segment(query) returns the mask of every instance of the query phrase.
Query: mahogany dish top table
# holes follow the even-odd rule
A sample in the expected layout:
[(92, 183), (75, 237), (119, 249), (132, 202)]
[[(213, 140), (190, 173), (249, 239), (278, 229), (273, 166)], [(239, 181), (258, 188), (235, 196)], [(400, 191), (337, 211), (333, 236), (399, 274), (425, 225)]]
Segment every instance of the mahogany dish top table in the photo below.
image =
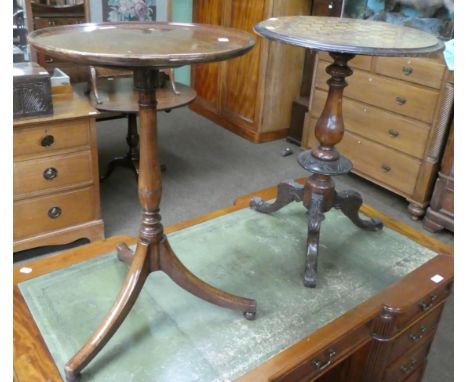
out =
[(149, 274), (155, 271), (163, 271), (177, 284), (191, 293), (214, 304), (228, 308), (241, 310), (247, 319), (254, 319), (257, 305), (254, 300), (236, 296), (217, 289), (200, 280), (183, 265), (172, 250), (164, 233), (159, 210), (161, 195), (161, 178), (158, 154), (157, 125), (157, 100), (155, 94), (159, 69), (176, 67), (190, 64), (220, 61), (239, 56), (249, 51), (255, 45), (255, 38), (252, 34), (234, 29), (207, 25), (168, 23), (124, 23), (84, 24), (42, 29), (28, 35), (29, 42), (34, 48), (51, 56), (76, 63), (115, 68), (132, 69), (134, 74), (134, 86), (137, 91), (140, 121), (140, 152), (138, 186), (139, 198), (143, 211), (138, 243), (134, 252), (124, 243), (119, 243), (117, 247), (119, 259), (130, 265), (128, 275), (114, 304), (101, 323), (85, 344), (65, 365), (66, 380), (75, 380), (83, 369), (98, 353), (110, 339), (124, 320), (134, 304)]
[[(359, 210), (363, 202), (359, 193), (351, 190), (336, 192), (332, 176), (347, 174), (352, 170), (352, 162), (340, 154), (335, 147), (342, 139), (345, 130), (342, 112), (343, 92), (347, 84), (345, 79), (353, 73), (347, 62), (357, 55), (386, 56), (416, 56), (433, 54), (443, 50), (445, 45), (432, 35), (415, 29), (383, 22), (331, 17), (301, 16), (290, 16), (268, 19), (256, 25), (254, 29), (260, 35), (268, 39), (313, 50), (329, 52), (334, 62), (325, 69), (330, 76), (328, 96), (323, 110), (315, 126), (315, 135), (319, 143), (315, 148), (302, 152), (298, 157), (299, 164), (312, 174), (304, 186), (288, 181), (278, 184), (278, 198), (272, 203), (267, 203), (258, 197), (251, 200), (251, 207), (259, 212), (268, 213), (274, 212), (294, 201), (301, 201), (308, 211), (308, 233), (304, 277), (303, 282), (306, 287), (316, 287), (317, 269), (319, 248), (320, 226), (325, 218), (324, 214), (333, 208), (340, 209), (356, 226), (369, 231), (380, 231), (384, 225), (379, 219), (373, 218), (366, 220), (360, 218)], [(397, 96), (395, 102), (407, 102)]]

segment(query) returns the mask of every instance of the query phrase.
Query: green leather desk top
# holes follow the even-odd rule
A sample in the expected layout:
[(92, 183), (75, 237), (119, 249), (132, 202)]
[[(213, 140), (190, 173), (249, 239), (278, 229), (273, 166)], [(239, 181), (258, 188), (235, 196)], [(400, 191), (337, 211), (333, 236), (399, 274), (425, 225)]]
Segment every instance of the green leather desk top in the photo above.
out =
[[(203, 280), (228, 292), (256, 299), (258, 308), (256, 321), (248, 321), (238, 312), (217, 307), (199, 299), (178, 287), (164, 273), (151, 273), (134, 307), (118, 331), (100, 353), (83, 371), (81, 381), (147, 381), (170, 382), (200, 381), (207, 382), (234, 380), (296, 342), (369, 298), (432, 258), (436, 253), (387, 228), (380, 232), (373, 233), (360, 230), (338, 211), (329, 211), (322, 225), (319, 263), (318, 286), (314, 289), (305, 288), (302, 283), (306, 240), (306, 211), (300, 203), (294, 203), (271, 215), (243, 209), (185, 229), (169, 235), (172, 247), (187, 267)], [(128, 268), (117, 260), (115, 252), (23, 282), (19, 286), (37, 325), (61, 373), (66, 362), (81, 346), (99, 323), (113, 302), (122, 284)]]

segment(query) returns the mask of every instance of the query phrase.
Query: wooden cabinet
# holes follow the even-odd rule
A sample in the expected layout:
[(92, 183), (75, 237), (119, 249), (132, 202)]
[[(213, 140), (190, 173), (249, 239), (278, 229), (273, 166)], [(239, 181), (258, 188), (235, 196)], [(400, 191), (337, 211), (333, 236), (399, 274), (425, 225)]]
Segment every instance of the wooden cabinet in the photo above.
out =
[[(448, 118), (446, 110), (451, 108), (453, 101), (453, 87), (449, 81), (451, 76), (441, 56), (429, 58), (417, 58), (399, 57), (395, 58), (358, 56), (349, 62), (354, 74), (347, 78), (348, 84), (344, 91), (343, 114), (346, 132), (343, 139), (337, 147), (339, 151), (353, 162), (353, 172), (374, 182), (406, 198), (409, 202), (409, 210), (415, 220), (423, 215), (429, 201), (435, 176), (440, 160), (441, 149), (448, 130)], [(314, 133), (314, 127), (325, 103), (328, 89), (327, 81), (329, 76), (324, 70), (331, 62), (330, 55), (319, 53), (317, 59), (308, 111), (305, 118), (305, 126), (302, 143), (307, 148), (314, 147), (317, 143)]]
[(13, 211), (14, 225), (14, 252), (39, 246), (63, 244), (82, 238), (91, 240), (102, 239), (104, 235), (103, 223), (100, 217), (99, 187), (95, 121), (96, 112), (85, 98), (74, 94), (53, 96), (54, 114), (46, 117), (14, 120), (13, 151), (14, 158), (13, 181), (14, 207)]
[[(89, 20), (88, 1), (84, 0), (79, 4), (75, 4), (75, 0), (68, 5), (57, 6), (42, 4), (38, 1), (26, 0), (25, 8), (27, 13), (28, 30), (31, 31), (44, 28), (58, 26), (85, 23)], [(32, 55), (39, 65), (43, 67), (51, 73), (57, 67), (70, 76), (71, 82), (80, 82), (88, 80), (88, 67), (85, 65), (78, 65), (74, 63), (51, 57), (45, 54), (32, 49)]]
[[(290, 46), (258, 37), (255, 47), (246, 55), (224, 62), (192, 66), (192, 86), (197, 92), (198, 96), (190, 108), (230, 130), (256, 143), (278, 139), (286, 136), (290, 120), (292, 99), (299, 93), (304, 55), (304, 49)], [(310, 2), (305, 0), (293, 0), (289, 1), (269, 0), (258, 1), (236, 0), (223, 1), (219, 0), (194, 0), (193, 5), (193, 21), (197, 23), (205, 23), (237, 28), (253, 33), (253, 26), (266, 18), (277, 16), (310, 14)]]
[(448, 140), (445, 148), (441, 166), (434, 188), (430, 204), (426, 212), (423, 223), (424, 228), (432, 232), (440, 231), (444, 228), (454, 232), (454, 130), (453, 119)]

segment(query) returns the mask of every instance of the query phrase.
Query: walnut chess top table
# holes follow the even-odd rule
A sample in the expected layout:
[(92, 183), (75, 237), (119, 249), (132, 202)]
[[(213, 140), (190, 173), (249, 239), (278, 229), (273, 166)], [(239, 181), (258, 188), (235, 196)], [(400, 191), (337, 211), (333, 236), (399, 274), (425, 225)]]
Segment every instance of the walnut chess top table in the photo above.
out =
[(227, 293), (206, 284), (189, 271), (177, 258), (164, 234), (159, 209), (161, 194), (161, 177), (158, 150), (157, 127), (157, 100), (155, 94), (159, 69), (176, 67), (189, 64), (219, 61), (239, 56), (249, 51), (255, 45), (255, 37), (247, 32), (216, 26), (191, 24), (126, 22), (121, 23), (83, 24), (41, 29), (28, 35), (28, 41), (34, 48), (51, 56), (78, 63), (106, 67), (132, 69), (134, 74), (134, 86), (138, 93), (138, 112), (140, 119), (140, 152), (138, 185), (140, 202), (143, 212), (138, 242), (134, 252), (124, 242), (117, 246), (119, 259), (131, 266), (119, 294), (110, 310), (85, 344), (65, 366), (65, 373), (69, 381), (77, 379), (81, 371), (99, 352), (111, 338), (125, 319), (137, 299), (149, 274), (156, 271), (163, 271), (177, 284), (196, 296), (223, 307), (241, 310), (247, 319), (255, 319), (256, 301)]
[[(246, 321), (234, 311), (217, 309), (177, 287), (160, 271), (149, 277), (134, 307), (118, 332), (81, 374), (81, 381), (202, 382), (240, 381), (244, 382), (327, 381), (339, 382), (360, 381), (417, 381), (424, 370), (426, 356), (446, 299), (450, 293), (453, 281), (453, 257), (450, 248), (365, 206), (361, 212), (378, 217), (387, 225), (385, 230), (371, 235), (348, 223), (346, 217), (335, 211), (330, 211), (322, 237), (322, 258), (317, 289), (304, 288), (300, 279), (307, 218), (300, 204), (291, 204), (274, 215), (259, 214), (247, 208), (251, 194), (239, 199), (234, 206), (167, 228), (168, 238), (184, 263), (205, 280), (217, 286), (250, 295), (259, 301), (258, 316), (254, 322)], [(61, 381), (64, 376), (63, 366), (101, 320), (127, 272), (126, 266), (115, 257), (115, 244), (123, 240), (133, 247), (139, 238), (113, 237), (53, 256), (17, 265), (14, 269), (14, 360), (15, 382), (46, 381)], [(274, 188), (256, 194), (267, 200), (276, 197)], [(383, 245), (386, 249), (385, 256), (377, 256)]]
[[(325, 217), (325, 213), (334, 208), (341, 210), (356, 226), (368, 231), (380, 231), (383, 227), (382, 222), (374, 218), (366, 220), (360, 218), (359, 209), (362, 204), (362, 198), (359, 193), (351, 190), (336, 192), (332, 176), (347, 174), (352, 170), (352, 164), (350, 160), (339, 153), (335, 146), (342, 140), (345, 128), (342, 112), (343, 92), (347, 84), (345, 78), (352, 75), (353, 71), (347, 64), (356, 54), (380, 56), (416, 56), (433, 54), (444, 49), (444, 44), (432, 35), (415, 29), (383, 22), (331, 17), (303, 16), (292, 16), (268, 19), (256, 25), (254, 29), (260, 35), (269, 39), (314, 50), (329, 52), (334, 62), (325, 69), (331, 77), (327, 82), (329, 87), (326, 103), (315, 127), (315, 135), (319, 143), (315, 148), (302, 152), (298, 157), (299, 164), (312, 174), (304, 186), (288, 181), (278, 184), (278, 198), (272, 203), (267, 203), (256, 197), (251, 202), (251, 207), (260, 212), (267, 213), (275, 212), (293, 201), (301, 202), (308, 211), (308, 233), (304, 276), (303, 280), (306, 287), (315, 287), (319, 248), (320, 227)], [(407, 102), (397, 96), (396, 102)]]

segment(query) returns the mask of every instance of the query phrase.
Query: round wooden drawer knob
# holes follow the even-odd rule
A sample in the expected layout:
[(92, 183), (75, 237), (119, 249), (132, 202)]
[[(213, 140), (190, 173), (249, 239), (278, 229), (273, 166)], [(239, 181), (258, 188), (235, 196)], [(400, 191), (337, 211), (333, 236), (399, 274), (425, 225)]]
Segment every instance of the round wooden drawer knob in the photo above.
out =
[(51, 146), (54, 142), (54, 136), (52, 135), (46, 135), (41, 141), (41, 146), (46, 147)]
[(45, 170), (44, 169), (43, 175), (44, 179), (50, 181), (56, 178), (58, 174), (58, 170), (56, 168), (50, 167)]
[(62, 213), (62, 211), (60, 207), (53, 207), (48, 210), (48, 215), (51, 219), (55, 219), (59, 217)]

